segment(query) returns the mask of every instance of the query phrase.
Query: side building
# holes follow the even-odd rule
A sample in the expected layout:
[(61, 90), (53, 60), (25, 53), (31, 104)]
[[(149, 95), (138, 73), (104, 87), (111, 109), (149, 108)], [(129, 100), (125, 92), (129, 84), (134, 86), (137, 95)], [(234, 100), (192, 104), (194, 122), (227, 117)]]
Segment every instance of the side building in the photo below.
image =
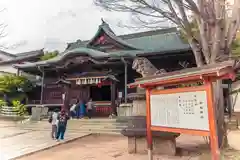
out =
[(13, 67), (14, 64), (19, 64), (33, 62), (39, 61), (40, 57), (43, 55), (44, 55), (43, 49), (39, 49), (41, 50), (36, 50), (32, 51), (19, 53), (13, 54), (8, 53), (3, 51), (0, 51), (0, 73), (3, 74), (5, 73), (10, 74), (27, 74), (23, 72), (22, 72), (16, 68)]

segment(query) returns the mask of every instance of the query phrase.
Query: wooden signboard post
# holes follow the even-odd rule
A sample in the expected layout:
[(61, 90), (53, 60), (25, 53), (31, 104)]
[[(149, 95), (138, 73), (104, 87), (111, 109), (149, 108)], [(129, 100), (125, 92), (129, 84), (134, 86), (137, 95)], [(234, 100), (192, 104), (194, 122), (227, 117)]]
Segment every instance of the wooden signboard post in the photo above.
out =
[[(216, 66), (208, 66), (204, 68), (187, 69), (177, 72), (167, 73), (167, 74), (140, 79), (128, 86), (133, 87), (141, 87), (146, 89), (146, 103), (147, 115), (146, 119), (147, 127), (147, 134), (148, 150), (149, 160), (152, 160), (152, 131), (160, 131), (171, 132), (194, 135), (205, 136), (209, 136), (211, 146), (212, 160), (220, 160), (220, 154), (218, 142), (214, 101), (212, 84), (217, 80), (224, 79), (234, 79), (235, 75), (231, 66), (229, 66), (227, 62)], [(204, 83), (202, 85), (191, 87), (185, 87), (179, 88), (158, 90), (157, 88), (171, 85), (199, 82), (200, 81)]]

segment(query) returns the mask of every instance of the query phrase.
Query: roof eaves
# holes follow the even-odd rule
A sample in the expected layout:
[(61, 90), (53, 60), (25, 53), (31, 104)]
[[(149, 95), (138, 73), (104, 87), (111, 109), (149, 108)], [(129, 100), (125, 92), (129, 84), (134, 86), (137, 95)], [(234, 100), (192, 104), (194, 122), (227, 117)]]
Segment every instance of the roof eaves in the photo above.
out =
[(43, 47), (42, 49), (36, 50), (25, 52), (18, 53), (17, 52), (16, 57), (22, 57), (34, 55), (43, 55), (44, 53), (43, 49), (44, 51)]
[(44, 55), (44, 52), (39, 52), (35, 51), (31, 53), (33, 53), (34, 54), (30, 54), (31, 52), (25, 52), (23, 53), (28, 53), (28, 54), (20, 56), (18, 56), (13, 59), (8, 60), (4, 61), (0, 61), (0, 65), (3, 65), (12, 63), (16, 63), (20, 61), (27, 61), (32, 58), (36, 58), (40, 56)]
[(6, 56), (14, 58), (17, 57), (15, 54), (13, 54), (0, 50), (0, 54), (2, 54)]
[(189, 51), (193, 50), (190, 48), (192, 47), (186, 47), (186, 48), (170, 50), (147, 50), (137, 53), (136, 56), (146, 56), (157, 55), (170, 54), (170, 53), (172, 54), (180, 52)]
[(128, 86), (133, 87), (135, 87), (141, 85), (151, 85), (151, 83), (155, 83), (164, 84), (163, 82), (167, 80), (176, 80), (177, 83), (178, 81), (179, 83), (180, 79), (189, 78), (193, 78), (195, 81), (197, 76), (199, 81), (203, 76), (215, 76), (220, 77), (227, 73), (232, 72), (234, 71), (233, 67), (234, 65), (234, 61), (230, 60), (228, 61), (222, 62), (215, 64), (206, 65), (201, 67), (197, 67), (189, 68), (177, 71), (164, 73), (165, 74), (159, 74), (142, 78), (136, 79), (136, 81), (135, 82), (128, 85)]
[[(78, 48), (65, 52), (64, 53), (57, 56), (51, 59), (43, 61), (40, 61), (33, 63), (20, 64), (12, 65), (16, 68), (26, 68), (30, 67), (43, 66), (45, 65), (59, 63), (61, 61), (65, 60), (68, 56), (73, 55), (73, 56), (78, 55), (79, 55), (80, 52), (82, 55), (80, 56), (83, 56), (82, 52), (83, 53), (85, 54), (84, 56), (88, 56), (94, 58), (100, 58), (109, 57), (109, 54), (107, 53), (102, 52), (94, 50), (87, 48), (80, 48), (82, 47)], [(94, 52), (95, 53), (98, 53), (94, 55), (96, 56), (93, 56)]]

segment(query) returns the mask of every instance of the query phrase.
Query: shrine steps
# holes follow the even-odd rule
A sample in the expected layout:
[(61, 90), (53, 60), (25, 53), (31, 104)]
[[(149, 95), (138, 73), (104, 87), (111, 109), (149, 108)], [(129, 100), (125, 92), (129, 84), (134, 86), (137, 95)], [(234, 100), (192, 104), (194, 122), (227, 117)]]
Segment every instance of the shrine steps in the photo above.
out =
[[(98, 119), (95, 118), (91, 119), (85, 119), (73, 120), (69, 120), (68, 124), (67, 129), (69, 132), (80, 132), (98, 134), (122, 134), (120, 133), (122, 129), (127, 127), (127, 123), (123, 121), (119, 122), (115, 119), (100, 118)], [(44, 121), (37, 122), (33, 122), (29, 121), (25, 123), (18, 124), (18, 126), (22, 128), (22, 129), (33, 130), (49, 130), (50, 132), (51, 128), (50, 125), (47, 120), (42, 120)]]

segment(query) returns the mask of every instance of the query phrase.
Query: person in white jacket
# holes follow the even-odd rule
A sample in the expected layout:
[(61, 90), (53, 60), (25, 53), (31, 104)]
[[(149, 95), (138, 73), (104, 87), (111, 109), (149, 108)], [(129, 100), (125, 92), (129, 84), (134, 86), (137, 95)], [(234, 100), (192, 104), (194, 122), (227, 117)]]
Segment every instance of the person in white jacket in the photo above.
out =
[(54, 110), (54, 111), (51, 115), (49, 119), (49, 124), (50, 122), (52, 127), (51, 132), (51, 138), (54, 139), (57, 137), (58, 123), (58, 114), (59, 114), (57, 110)]
[(77, 98), (76, 103), (73, 104), (70, 109), (70, 114), (71, 118), (73, 118), (78, 115), (75, 113), (77, 113), (76, 108), (79, 104), (79, 100)]

